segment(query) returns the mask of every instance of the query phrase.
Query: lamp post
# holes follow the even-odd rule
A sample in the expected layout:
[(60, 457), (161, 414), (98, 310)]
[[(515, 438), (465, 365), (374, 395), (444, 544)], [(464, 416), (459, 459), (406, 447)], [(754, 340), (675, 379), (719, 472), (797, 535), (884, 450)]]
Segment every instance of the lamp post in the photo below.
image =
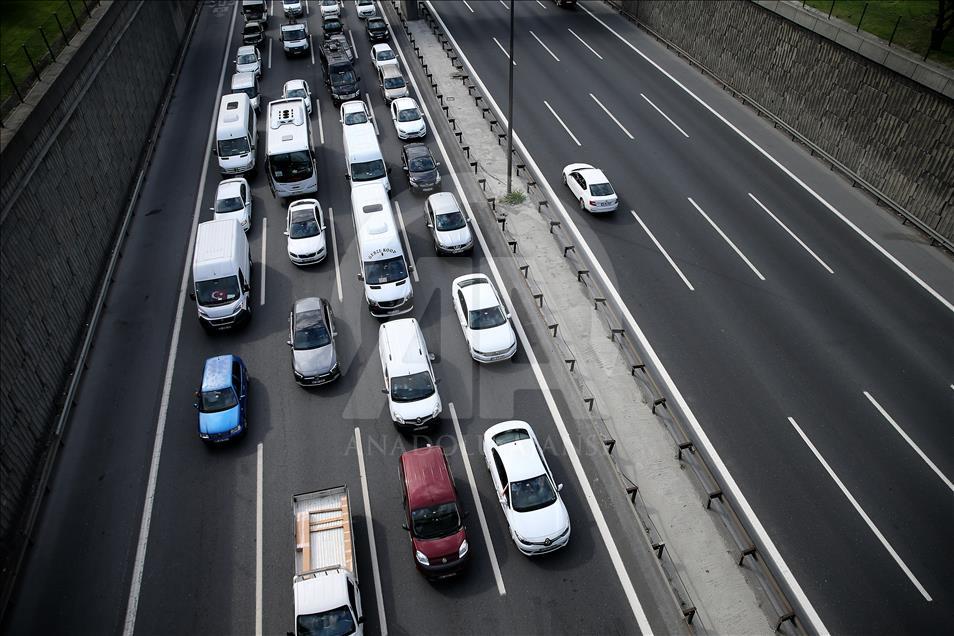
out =
[(508, 128), (507, 135), (508, 139), (507, 150), (507, 194), (510, 195), (512, 191), (512, 169), (513, 147), (513, 111), (514, 61), (514, 0), (510, 0), (510, 27), (509, 50), (509, 82), (508, 105)]

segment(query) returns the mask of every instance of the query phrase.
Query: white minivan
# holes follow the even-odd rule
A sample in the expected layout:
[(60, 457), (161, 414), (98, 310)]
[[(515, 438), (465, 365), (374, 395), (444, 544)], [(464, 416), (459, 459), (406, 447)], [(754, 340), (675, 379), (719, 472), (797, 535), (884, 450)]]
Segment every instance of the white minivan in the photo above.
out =
[(238, 221), (234, 219), (206, 221), (198, 225), (192, 269), (193, 277), (193, 288), (189, 295), (197, 304), (199, 322), (207, 329), (227, 329), (244, 322), (251, 316), (251, 257), (246, 235)]
[(388, 192), (392, 191), (388, 175), (390, 170), (384, 160), (373, 124), (369, 122), (362, 124), (342, 125), (344, 154), (346, 165), (346, 178), (351, 182), (353, 187), (374, 183), (380, 183)]
[(381, 318), (407, 313), (413, 309), (413, 290), (409, 274), (410, 268), (406, 260), (386, 190), (381, 183), (373, 183), (353, 187), (351, 195), (352, 211), (358, 246), (359, 271), (358, 278), (363, 281), (365, 295), (372, 317)]
[(244, 93), (227, 94), (221, 98), (216, 129), (216, 139), (213, 151), (217, 156), (220, 173), (229, 175), (253, 172), (255, 168), (257, 141), (257, 118), (248, 95)]
[(411, 317), (381, 324), (379, 328), (379, 352), (384, 379), (384, 392), (387, 396), (390, 415), (398, 429), (407, 432), (416, 432), (431, 428), (442, 411), (442, 406), (432, 365), (433, 356), (428, 351), (426, 343), (417, 321)]

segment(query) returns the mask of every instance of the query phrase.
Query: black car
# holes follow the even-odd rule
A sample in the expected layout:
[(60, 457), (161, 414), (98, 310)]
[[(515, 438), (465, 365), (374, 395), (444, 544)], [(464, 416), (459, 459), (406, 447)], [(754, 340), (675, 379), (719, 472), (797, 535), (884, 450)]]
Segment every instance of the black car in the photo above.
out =
[(336, 34), (341, 34), (343, 30), (343, 26), (342, 23), (338, 17), (333, 17), (329, 16), (322, 19), (322, 29), (325, 37)]
[(264, 31), (262, 23), (255, 21), (249, 21), (251, 22), (246, 22), (243, 28), (243, 44), (248, 45), (254, 45), (263, 41), (264, 37)]
[(411, 143), (403, 146), (402, 153), (402, 164), (412, 191), (423, 192), (429, 192), (435, 189), (441, 180), (438, 169), (439, 163), (435, 161), (428, 147), (423, 143)]
[(334, 52), (325, 56), (324, 72), (325, 78), (325, 84), (328, 88), (336, 105), (344, 101), (360, 98), (360, 77), (356, 72), (350, 59), (341, 52)]
[(383, 19), (379, 17), (369, 17), (366, 22), (366, 26), (369, 39), (372, 43), (378, 42), (387, 41), (390, 37), (387, 25)]

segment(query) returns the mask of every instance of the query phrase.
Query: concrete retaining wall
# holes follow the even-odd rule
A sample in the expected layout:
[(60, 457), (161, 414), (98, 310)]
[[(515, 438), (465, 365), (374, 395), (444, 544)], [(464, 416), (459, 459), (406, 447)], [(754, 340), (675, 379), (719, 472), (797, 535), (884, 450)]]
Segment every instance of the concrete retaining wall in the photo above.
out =
[(954, 101), (754, 3), (743, 0), (617, 0), (611, 2), (687, 53), (736, 90), (742, 92), (946, 238), (954, 241)]
[(41, 98), (3, 149), (0, 194), (0, 462), (0, 554), (3, 565), (22, 538), (17, 532), (34, 490), (89, 317), (136, 178), (143, 153), (197, 0), (103, 2), (98, 24)]

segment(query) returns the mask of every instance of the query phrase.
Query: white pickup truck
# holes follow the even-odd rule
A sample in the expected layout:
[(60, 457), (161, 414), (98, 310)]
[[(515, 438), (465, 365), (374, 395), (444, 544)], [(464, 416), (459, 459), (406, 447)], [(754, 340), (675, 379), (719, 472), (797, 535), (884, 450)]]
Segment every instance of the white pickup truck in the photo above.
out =
[(348, 492), (345, 485), (309, 493), (295, 495), (292, 500), (295, 524), (295, 574), (293, 581), (296, 635), (301, 636), (331, 636), (362, 635), (363, 614), (354, 555), (354, 541)]

